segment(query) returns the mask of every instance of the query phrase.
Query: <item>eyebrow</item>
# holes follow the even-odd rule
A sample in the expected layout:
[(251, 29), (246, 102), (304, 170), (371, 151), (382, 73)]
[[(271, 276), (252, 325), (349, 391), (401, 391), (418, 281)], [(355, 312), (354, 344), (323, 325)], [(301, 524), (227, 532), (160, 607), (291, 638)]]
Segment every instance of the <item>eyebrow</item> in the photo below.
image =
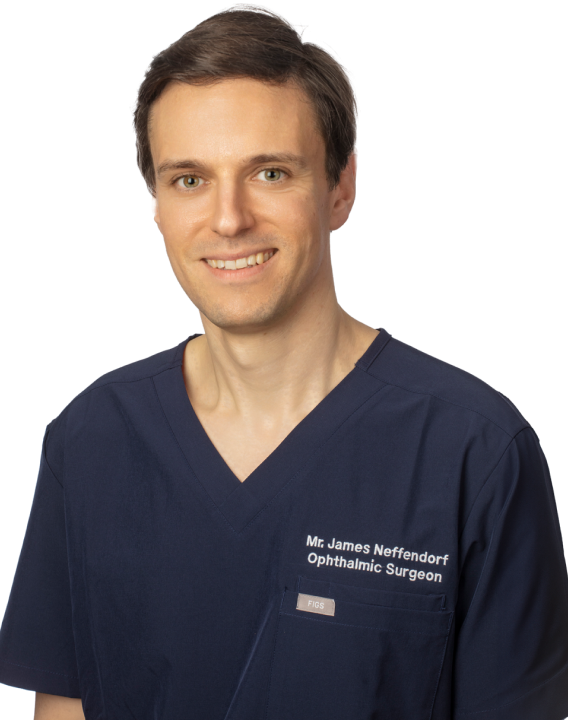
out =
[[(304, 170), (308, 168), (308, 161), (302, 156), (287, 152), (282, 153), (268, 154), (260, 154), (249, 158), (243, 161), (243, 166), (262, 164), (275, 164), (284, 163), (295, 166), (298, 170)], [(206, 165), (199, 161), (190, 159), (178, 160), (180, 161), (168, 160), (161, 162), (157, 169), (157, 175), (160, 176), (173, 170), (186, 170), (190, 169), (195, 170), (202, 171), (206, 170)]]

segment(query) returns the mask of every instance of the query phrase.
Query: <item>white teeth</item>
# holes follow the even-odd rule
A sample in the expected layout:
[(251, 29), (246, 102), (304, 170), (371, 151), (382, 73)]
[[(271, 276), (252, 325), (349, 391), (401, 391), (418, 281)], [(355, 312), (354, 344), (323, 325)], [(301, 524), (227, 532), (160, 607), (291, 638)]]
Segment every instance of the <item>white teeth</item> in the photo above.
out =
[(272, 257), (274, 255), (274, 251), (267, 251), (250, 255), (236, 260), (206, 259), (207, 263), (213, 268), (233, 270), (246, 268), (248, 266), (253, 266), (257, 264), (262, 264)]

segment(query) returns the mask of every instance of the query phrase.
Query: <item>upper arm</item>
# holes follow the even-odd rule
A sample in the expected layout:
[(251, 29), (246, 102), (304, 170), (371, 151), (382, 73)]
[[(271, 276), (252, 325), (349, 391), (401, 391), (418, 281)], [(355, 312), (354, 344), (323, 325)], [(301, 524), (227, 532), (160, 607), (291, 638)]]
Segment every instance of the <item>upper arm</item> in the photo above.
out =
[(34, 720), (85, 720), (81, 699), (77, 698), (72, 698), (36, 692)]

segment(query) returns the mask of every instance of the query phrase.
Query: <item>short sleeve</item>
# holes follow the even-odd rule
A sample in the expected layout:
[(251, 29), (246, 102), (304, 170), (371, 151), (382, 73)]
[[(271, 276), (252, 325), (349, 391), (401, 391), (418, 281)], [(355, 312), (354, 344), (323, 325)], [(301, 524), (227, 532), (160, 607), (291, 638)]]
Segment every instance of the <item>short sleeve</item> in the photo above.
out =
[(45, 449), (48, 432), (44, 438), (39, 473), (28, 523), (6, 610), (0, 630), (0, 682), (17, 687), (50, 694), (79, 698), (80, 693), (72, 624), (72, 613), (65, 522), (64, 489), (53, 474), (46, 459)]
[(462, 574), (462, 586), (469, 597), (461, 618), (457, 611), (456, 646), (454, 660), (454, 717), (458, 720), (564, 720), (568, 715), (568, 581), (558, 516), (548, 468), (537, 437), (531, 428), (526, 428), (513, 439), (477, 499), (462, 536), (465, 558)]

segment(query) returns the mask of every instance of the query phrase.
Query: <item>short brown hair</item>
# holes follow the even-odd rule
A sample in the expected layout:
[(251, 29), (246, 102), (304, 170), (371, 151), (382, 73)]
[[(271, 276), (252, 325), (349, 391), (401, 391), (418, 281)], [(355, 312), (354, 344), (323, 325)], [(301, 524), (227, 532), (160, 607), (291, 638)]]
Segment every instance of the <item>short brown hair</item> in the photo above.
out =
[(324, 50), (312, 43), (304, 43), (294, 28), (281, 17), (265, 9), (253, 6), (237, 6), (206, 19), (184, 35), (154, 58), (139, 89), (137, 105), (134, 114), (138, 165), (151, 193), (155, 195), (155, 174), (150, 148), (148, 123), (152, 105), (171, 81), (205, 86), (229, 78), (248, 77), (277, 85), (292, 81), (305, 92), (313, 106), (326, 151), (326, 173), (330, 189), (336, 186), (354, 148), (356, 133), (356, 104), (353, 90), (342, 66)]

